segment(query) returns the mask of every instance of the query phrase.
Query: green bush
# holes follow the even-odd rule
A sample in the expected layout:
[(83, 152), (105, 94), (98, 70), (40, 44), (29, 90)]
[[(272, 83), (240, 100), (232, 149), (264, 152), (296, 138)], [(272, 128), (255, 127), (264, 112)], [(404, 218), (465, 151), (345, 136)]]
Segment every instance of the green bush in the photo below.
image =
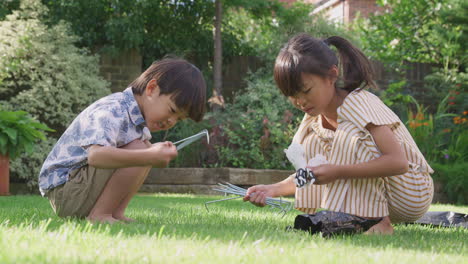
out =
[(0, 1), (0, 20), (2, 20), (9, 14), (14, 10), (18, 8), (20, 3), (20, 0), (2, 0), (4, 1)]
[(430, 112), (434, 113), (438, 104), (433, 102), (441, 102), (449, 93), (450, 95), (447, 102), (449, 106), (448, 110), (452, 113), (460, 114), (468, 108), (468, 93), (466, 92), (468, 89), (468, 73), (462, 71), (455, 69), (447, 70), (439, 69), (434, 72), (424, 77), (424, 84), (423, 89), (414, 89), (410, 92), (419, 101), (427, 106)]
[(0, 154), (4, 155), (8, 155), (10, 159), (14, 159), (23, 152), (30, 153), (33, 151), (35, 144), (37, 140), (44, 140), (46, 139), (43, 131), (53, 131), (53, 130), (31, 118), (26, 111), (16, 111), (12, 112), (8, 111), (0, 111)]
[[(99, 76), (98, 57), (90, 55), (86, 49), (80, 49), (74, 46), (78, 38), (68, 34), (68, 28), (64, 23), (49, 28), (38, 19), (40, 13), (48, 11), (37, 1), (30, 1), (23, 1), (22, 5), (29, 5), (29, 9), (25, 10), (16, 11), (11, 15), (7, 16), (6, 20), (0, 22), (0, 82), (0, 102), (11, 109), (21, 109), (26, 111), (43, 123), (57, 130), (57, 134), (61, 134), (67, 126), (78, 113), (95, 100), (110, 93), (107, 82)], [(34, 13), (30, 9), (35, 9)]]
[(29, 153), (23, 153), (19, 155), (16, 159), (10, 161), (11, 181), (14, 182), (25, 182), (31, 190), (35, 189), (37, 193), (38, 191), (37, 187), (38, 181), (38, 176), (43, 163), (45, 159), (48, 154), (52, 149), (57, 140), (57, 139), (53, 137), (49, 137), (39, 142), (35, 146), (36, 151)]
[[(24, 0), (21, 5), (21, 9), (6, 17), (0, 24), (0, 103), (6, 110), (23, 110), (29, 113), (40, 122), (56, 130), (51, 136), (56, 138), (61, 135), (73, 118), (93, 101), (110, 93), (107, 82), (99, 76), (98, 57), (91, 55), (88, 50), (75, 47), (74, 43), (79, 39), (68, 33), (68, 26), (63, 23), (50, 27), (41, 22), (40, 17), (47, 15), (47, 9), (37, 0)], [(12, 177), (19, 177), (34, 181), (38, 174), (36, 173), (48, 153), (48, 149), (44, 149), (35, 154), (37, 162), (24, 156), (19, 159), (23, 162), (13, 163), (11, 167)]]
[(219, 159), (218, 167), (233, 167), (267, 169), (290, 169), (291, 167), (284, 154), (283, 150), (288, 147), (292, 139), (303, 114), (294, 108), (281, 93), (273, 82), (270, 71), (261, 70), (250, 75), (247, 81), (247, 87), (245, 92), (236, 95), (233, 103), (226, 105), (225, 111), (215, 116), (220, 131), (225, 140), (218, 145)]
[(433, 164), (432, 166), (435, 171), (433, 175), (434, 180), (439, 181), (444, 185), (444, 190), (448, 197), (450, 203), (468, 204), (468, 177), (465, 176), (468, 170), (468, 162), (460, 162), (462, 163), (448, 164)]

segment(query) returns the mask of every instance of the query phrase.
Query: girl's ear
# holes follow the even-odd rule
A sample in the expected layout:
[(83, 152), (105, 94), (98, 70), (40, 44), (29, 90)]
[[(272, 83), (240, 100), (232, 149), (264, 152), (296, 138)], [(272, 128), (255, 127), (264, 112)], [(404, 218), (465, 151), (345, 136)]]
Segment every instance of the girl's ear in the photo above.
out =
[(335, 83), (338, 79), (339, 75), (339, 71), (337, 66), (335, 65), (334, 65), (330, 68), (329, 73), (329, 75), (333, 85), (334, 83), (335, 85)]
[(152, 93), (157, 93), (158, 96), (159, 94), (159, 87), (155, 79), (153, 79), (148, 82), (145, 90), (145, 94), (148, 96), (150, 96), (154, 94)]

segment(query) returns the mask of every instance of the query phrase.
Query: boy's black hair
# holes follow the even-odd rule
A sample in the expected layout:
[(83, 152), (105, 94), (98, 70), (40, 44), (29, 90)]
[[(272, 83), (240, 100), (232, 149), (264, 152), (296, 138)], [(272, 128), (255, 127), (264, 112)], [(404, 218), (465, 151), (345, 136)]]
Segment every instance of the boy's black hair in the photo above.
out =
[[(301, 33), (291, 38), (285, 46), (280, 51), (276, 59), (274, 67), (274, 78), (277, 85), (281, 91), (285, 96), (293, 96), (303, 89), (302, 77), (302, 73), (318, 75), (322, 77), (330, 77), (330, 69), (335, 65), (339, 70), (342, 76), (335, 76), (342, 80), (340, 84), (336, 83), (334, 87), (343, 89), (350, 92), (363, 86), (376, 86), (372, 78), (373, 72), (371, 63), (361, 51), (344, 38), (336, 36), (330, 37), (324, 40), (318, 39), (304, 33)], [(335, 46), (339, 54), (339, 60), (335, 53), (329, 45)]]
[(134, 94), (142, 95), (144, 92), (149, 81), (154, 79), (159, 87), (161, 94), (170, 94), (175, 104), (178, 108), (187, 112), (189, 118), (195, 121), (201, 121), (206, 110), (206, 84), (201, 72), (197, 67), (183, 59), (173, 58), (165, 58), (155, 62), (144, 72), (137, 78), (130, 85)]

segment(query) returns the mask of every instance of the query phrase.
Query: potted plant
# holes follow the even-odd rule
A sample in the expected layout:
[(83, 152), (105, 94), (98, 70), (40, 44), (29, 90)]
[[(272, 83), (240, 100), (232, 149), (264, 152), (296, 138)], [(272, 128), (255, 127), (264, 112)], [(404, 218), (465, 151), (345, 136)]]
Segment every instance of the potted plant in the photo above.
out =
[(44, 131), (54, 131), (45, 125), (40, 123), (31, 117), (30, 117), (28, 113), (24, 111), (4, 111), (0, 110), (0, 196), (9, 195), (9, 160), (15, 158), (20, 154), (24, 152), (29, 153), (33, 151), (36, 141), (45, 139)]

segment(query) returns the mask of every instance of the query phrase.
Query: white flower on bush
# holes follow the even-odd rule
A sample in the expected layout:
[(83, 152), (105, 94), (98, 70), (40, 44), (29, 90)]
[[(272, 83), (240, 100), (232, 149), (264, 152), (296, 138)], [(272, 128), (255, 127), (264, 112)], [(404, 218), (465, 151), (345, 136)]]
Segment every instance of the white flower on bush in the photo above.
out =
[(398, 39), (393, 39), (389, 44), (391, 48), (395, 48), (396, 46), (397, 45), (398, 45), (400, 40)]

